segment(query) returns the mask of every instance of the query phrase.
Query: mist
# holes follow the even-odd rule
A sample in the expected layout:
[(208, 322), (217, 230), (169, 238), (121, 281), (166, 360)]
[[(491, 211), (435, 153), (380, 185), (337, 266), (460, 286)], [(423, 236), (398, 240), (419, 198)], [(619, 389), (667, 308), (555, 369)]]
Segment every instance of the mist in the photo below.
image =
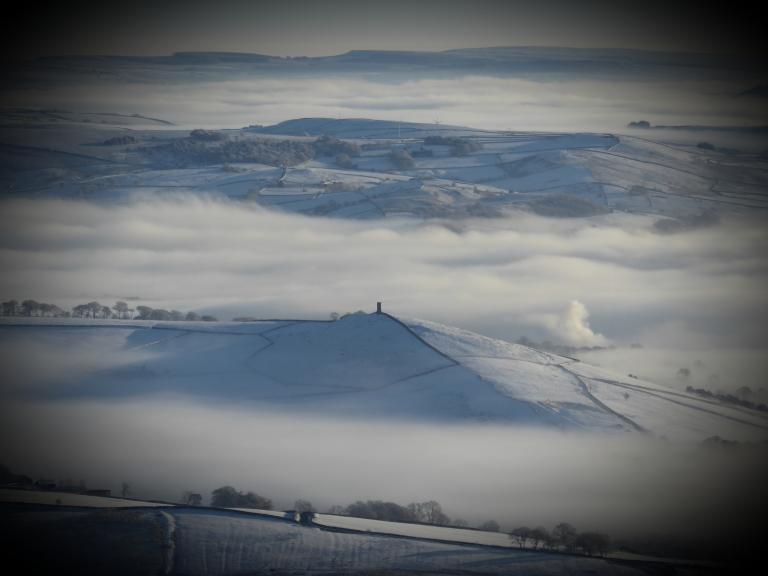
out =
[[(2, 96), (6, 106), (66, 109), (83, 112), (140, 114), (173, 122), (180, 128), (239, 128), (253, 124), (266, 125), (301, 117), (368, 118), (408, 122), (434, 122), (493, 130), (624, 132), (629, 121), (644, 119), (655, 125), (682, 125), (737, 126), (762, 125), (765, 121), (765, 105), (758, 99), (736, 97), (737, 93), (750, 87), (747, 82), (735, 85), (729, 82), (681, 78), (590, 78), (569, 74), (534, 77), (496, 76), (464, 73), (435, 78), (401, 74), (287, 75), (246, 77), (226, 69), (229, 75), (196, 81), (168, 76), (132, 79), (88, 81), (52, 87), (8, 88)], [(707, 133), (706, 138), (719, 144), (720, 138), (727, 138), (723, 145), (756, 146), (746, 136), (734, 143), (734, 133)], [(686, 138), (681, 133), (653, 134), (658, 138)]]
[(760, 508), (766, 485), (763, 446), (745, 446), (732, 450), (674, 446), (635, 436), (602, 437), (511, 427), (452, 425), (436, 426), (402, 423), (343, 421), (231, 407), (205, 407), (177, 397), (140, 399), (124, 402), (83, 401), (55, 403), (16, 404), (3, 415), (1, 450), (8, 466), (36, 477), (85, 479), (89, 486), (118, 488), (125, 480), (138, 498), (178, 499), (185, 489), (207, 495), (218, 486), (231, 485), (272, 498), (278, 508), (290, 508), (297, 498), (308, 498), (320, 509), (361, 499), (380, 499), (402, 503), (436, 499), (452, 517), (478, 523), (493, 517), (508, 529), (522, 524), (552, 526), (565, 520), (585, 529), (598, 529), (621, 535), (654, 532), (693, 534), (710, 530), (726, 530), (736, 522), (749, 522)]
[(732, 218), (717, 226), (670, 235), (655, 234), (650, 217), (617, 214), (577, 220), (544, 219), (521, 213), (503, 219), (457, 222), (394, 220), (374, 222), (339, 221), (273, 212), (254, 205), (215, 199), (183, 196), (133, 201), (110, 206), (82, 201), (50, 200), (11, 200), (2, 202), (0, 241), (0, 297), (45, 301), (67, 306), (95, 299), (111, 305), (115, 299), (133, 298), (134, 302), (158, 307), (211, 312), (225, 319), (235, 316), (328, 318), (329, 313), (371, 309), (376, 301), (384, 301), (386, 310), (401, 316), (423, 318), (464, 327), (491, 336), (515, 339), (523, 335), (568, 343), (588, 332), (564, 315), (574, 299), (588, 312), (590, 336), (580, 344), (634, 344), (681, 349), (763, 349), (766, 338), (768, 260), (763, 250), (768, 234), (760, 219)]

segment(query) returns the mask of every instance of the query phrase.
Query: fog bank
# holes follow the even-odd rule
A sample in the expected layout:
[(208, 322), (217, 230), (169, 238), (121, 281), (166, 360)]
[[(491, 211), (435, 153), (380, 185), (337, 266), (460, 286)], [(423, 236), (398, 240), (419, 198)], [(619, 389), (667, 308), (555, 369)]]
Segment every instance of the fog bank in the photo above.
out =
[(230, 485), (271, 497), (279, 508), (290, 507), (296, 498), (307, 498), (321, 509), (362, 499), (380, 499), (403, 503), (437, 499), (451, 516), (477, 523), (494, 517), (507, 529), (521, 524), (550, 526), (561, 521), (620, 534), (650, 531), (695, 534), (698, 530), (723, 529), (754, 518), (765, 494), (764, 446), (721, 449), (674, 446), (629, 435), (609, 437), (537, 431), (514, 427), (398, 425), (314, 418), (194, 405), (181, 398), (155, 398), (119, 403), (92, 402), (25, 404), (4, 407), (0, 452), (8, 466), (31, 475), (87, 481), (89, 486), (119, 488), (121, 481), (129, 482), (138, 497), (178, 499), (185, 489), (208, 495), (215, 487)]
[(377, 300), (395, 315), (426, 318), (504, 338), (531, 337), (581, 345), (641, 343), (648, 347), (761, 349), (768, 340), (766, 327), (768, 262), (764, 249), (768, 234), (762, 220), (732, 219), (716, 226), (670, 235), (655, 234), (650, 218), (617, 214), (585, 219), (547, 219), (521, 214), (507, 218), (444, 223), (438, 221), (388, 220), (369, 222), (330, 220), (274, 212), (249, 204), (194, 197), (167, 197), (110, 206), (80, 201), (50, 200), (4, 200), (0, 207), (0, 264), (5, 272), (0, 280), (0, 298), (34, 299), (64, 306), (95, 300), (111, 305), (117, 299), (169, 309), (210, 311), (225, 319), (234, 316), (327, 318), (330, 313), (372, 309)]

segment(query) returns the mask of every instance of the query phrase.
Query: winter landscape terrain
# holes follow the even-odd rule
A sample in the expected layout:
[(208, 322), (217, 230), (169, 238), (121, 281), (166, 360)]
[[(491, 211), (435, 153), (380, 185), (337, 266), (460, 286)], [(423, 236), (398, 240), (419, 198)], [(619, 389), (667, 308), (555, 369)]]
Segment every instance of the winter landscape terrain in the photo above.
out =
[(427, 218), (500, 217), (515, 209), (545, 216), (593, 216), (615, 211), (667, 217), (670, 228), (709, 224), (721, 214), (743, 214), (766, 209), (767, 160), (748, 154), (728, 154), (709, 148), (659, 143), (637, 135), (497, 132), (431, 124), (313, 118), (289, 121), (265, 128), (192, 132), (175, 130), (156, 121), (153, 129), (130, 127), (130, 122), (152, 120), (121, 117), (113, 114), (77, 114), (53, 111), (15, 110), (5, 113), (2, 148), (5, 171), (5, 195), (118, 201), (140, 196), (183, 194), (214, 195), (301, 214), (351, 218), (411, 217)]
[[(20, 559), (30, 545), (24, 538), (32, 531), (60, 557), (41, 555), (28, 557), (23, 563), (30, 569), (50, 570), (52, 566), (85, 574), (97, 573), (106, 566), (120, 574), (148, 573), (215, 574), (412, 574), (572, 574), (574, 570), (595, 574), (647, 574), (659, 569), (680, 570), (684, 573), (718, 570), (716, 565), (637, 557), (592, 558), (556, 552), (516, 550), (504, 534), (347, 518), (329, 515), (316, 515), (311, 525), (301, 525), (285, 514), (259, 510), (243, 511), (195, 508), (134, 501), (130, 504), (87, 502), (94, 497), (81, 497), (78, 507), (69, 507), (65, 493), (54, 508), (20, 504), (6, 505), (5, 513), (16, 521), (21, 533), (3, 535), (18, 548), (13, 551), (12, 560)], [(70, 557), (64, 545), (79, 537), (87, 537), (99, 544), (111, 546), (113, 553), (125, 555), (124, 563), (116, 568), (102, 551), (95, 551), (88, 557)], [(94, 530), (108, 526), (110, 531), (94, 537)], [(109, 538), (118, 533), (123, 540), (119, 543)], [(27, 501), (35, 499), (36, 494), (27, 494)]]
[[(605, 433), (638, 433), (691, 444), (715, 436), (738, 441), (768, 438), (768, 414), (690, 394), (594, 366), (581, 361), (430, 322), (398, 319), (385, 313), (354, 314), (335, 321), (282, 320), (227, 323), (75, 320), (8, 319), (0, 324), (0, 336), (6, 345), (24, 333), (60, 351), (84, 351), (95, 342), (111, 338), (113, 349), (99, 349), (110, 358), (93, 373), (70, 380), (59, 373), (37, 383), (49, 396), (124, 397), (171, 393), (242, 402), (288, 410), (296, 414), (328, 414), (343, 418), (353, 417), (421, 420), (443, 422), (484, 422)], [(23, 395), (31, 383), (25, 382), (15, 390)]]
[[(102, 43), (103, 53), (64, 49), (4, 64), (0, 104), (0, 534), (11, 559), (43, 573), (324, 575), (615, 574), (681, 575), (748, 573), (756, 563), (768, 498), (767, 298), (768, 122), (763, 58), (753, 55), (661, 49), (524, 46), (444, 49), (421, 48), (328, 50), (286, 57), (236, 50), (203, 40), (222, 10), (190, 42), (154, 55)], [(142, 21), (142, 42), (168, 40), (193, 10), (186, 8), (164, 21), (155, 15)], [(412, 18), (398, 18), (397, 31), (421, 20), (415, 37), (451, 36), (446, 30), (424, 19), (414, 2)], [(302, 51), (303, 11), (278, 25)], [(355, 8), (352, 2), (332, 18), (342, 37), (352, 33)], [(312, 12), (318, 30), (331, 10)], [(610, 22), (608, 2), (594, 22)], [(124, 13), (103, 30), (133, 18)]]

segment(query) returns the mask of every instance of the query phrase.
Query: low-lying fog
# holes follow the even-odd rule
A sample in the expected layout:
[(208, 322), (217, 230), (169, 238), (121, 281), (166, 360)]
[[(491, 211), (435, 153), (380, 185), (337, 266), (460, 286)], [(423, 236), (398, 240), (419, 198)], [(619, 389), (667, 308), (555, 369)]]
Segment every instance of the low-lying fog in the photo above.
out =
[(714, 448), (674, 446), (634, 436), (604, 437), (489, 426), (445, 426), (300, 418), (287, 414), (257, 412), (240, 408), (212, 408), (177, 399), (156, 398), (112, 403), (84, 401), (65, 403), (15, 404), (3, 414), (1, 450), (7, 465), (33, 476), (86, 481), (89, 487), (109, 487), (118, 492), (122, 481), (129, 483), (136, 497), (178, 499), (186, 489), (206, 495), (223, 484), (271, 497), (278, 508), (289, 508), (297, 498), (310, 499), (321, 511), (334, 504), (345, 505), (359, 499), (380, 499), (402, 503), (436, 499), (453, 518), (462, 518), (473, 524), (492, 518), (509, 528), (519, 525), (553, 525), (561, 521), (617, 533), (668, 532), (689, 533), (728, 526), (728, 522), (748, 521), (765, 497), (764, 446)]
[[(765, 379), (768, 260), (764, 250), (768, 236), (763, 220), (730, 218), (715, 226), (668, 235), (654, 233), (651, 218), (618, 214), (587, 219), (546, 219), (522, 214), (508, 218), (446, 223), (390, 220), (366, 222), (321, 219), (279, 213), (242, 203), (193, 197), (169, 197), (110, 206), (80, 201), (50, 200), (7, 200), (0, 207), (0, 299), (33, 299), (66, 307), (95, 300), (111, 306), (118, 298), (136, 305), (212, 313), (225, 320), (235, 316), (327, 318), (331, 312), (370, 311), (378, 300), (394, 315), (428, 319), (511, 340), (524, 336), (578, 347), (615, 346), (620, 350), (592, 352), (583, 357), (589, 361), (665, 382), (735, 390), (744, 385), (760, 388)], [(675, 378), (682, 367), (689, 369), (689, 382)]]
[[(502, 75), (460, 74), (434, 78), (419, 74), (287, 75), (240, 77), (233, 75), (210, 81), (171, 76), (165, 81), (145, 81), (106, 75), (97, 81), (80, 78), (54, 87), (7, 88), (2, 95), (5, 105), (91, 112), (138, 114), (170, 121), (182, 128), (239, 128), (254, 124), (268, 125), (295, 118), (312, 117), (345, 118), (369, 118), (407, 122), (433, 122), (493, 130), (613, 132), (626, 132), (629, 121), (646, 120), (653, 125), (742, 127), (765, 125), (765, 104), (761, 98), (739, 97), (739, 93), (752, 87), (748, 79), (715, 80), (694, 73), (694, 78), (682, 78), (617, 75), (607, 78), (586, 78), (575, 74), (540, 75), (529, 78)], [(763, 152), (767, 143), (764, 133), (654, 131), (643, 131), (643, 136), (695, 144), (703, 139), (722, 147)]]
[[(700, 384), (717, 372), (720, 387), (759, 386), (765, 375), (766, 229), (760, 221), (729, 219), (714, 227), (669, 235), (654, 234), (651, 219), (621, 215), (575, 220), (549, 220), (520, 214), (504, 219), (452, 223), (404, 221), (351, 222), (275, 213), (234, 202), (187, 197), (136, 201), (116, 206), (61, 200), (3, 200), (0, 212), (0, 297), (45, 301), (67, 306), (97, 299), (107, 304), (133, 296), (132, 304), (212, 312), (225, 319), (232, 315), (326, 317), (332, 311), (370, 310), (378, 299), (395, 315), (423, 317), (514, 340), (521, 335), (577, 346), (623, 346), (613, 350), (583, 353), (586, 360), (674, 383), (679, 367), (689, 367), (691, 383)], [(5, 465), (33, 477), (85, 479), (89, 486), (117, 489), (126, 480), (138, 497), (177, 499), (185, 489), (206, 494), (225, 483), (273, 498), (278, 507), (290, 507), (296, 498), (308, 498), (320, 509), (361, 499), (383, 499), (401, 503), (437, 499), (450, 515), (475, 523), (494, 518), (507, 528), (525, 524), (549, 526), (561, 521), (612, 532), (692, 532), (734, 528), (761, 510), (766, 482), (764, 446), (711, 447), (674, 445), (629, 434), (601, 437), (508, 427), (343, 421), (203, 403), (180, 397), (52, 401), (42, 386), (24, 400), (16, 393), (89, 373), (110, 363), (125, 334), (118, 330), (76, 349), (59, 346), (56, 335), (40, 341), (33, 330), (9, 333), (3, 337), (0, 454)]]

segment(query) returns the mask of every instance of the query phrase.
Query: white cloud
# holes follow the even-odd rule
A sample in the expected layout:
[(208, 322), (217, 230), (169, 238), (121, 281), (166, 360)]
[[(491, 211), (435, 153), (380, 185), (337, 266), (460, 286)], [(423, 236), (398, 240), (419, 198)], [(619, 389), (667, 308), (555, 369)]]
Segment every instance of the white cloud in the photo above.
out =
[(494, 517), (507, 529), (521, 525), (553, 525), (566, 520), (583, 529), (602, 529), (613, 534), (680, 531), (689, 535), (696, 529), (727, 532), (760, 512), (751, 499), (764, 496), (765, 484), (755, 480), (755, 473), (762, 473), (761, 448), (744, 446), (742, 451), (705, 450), (691, 446), (673, 446), (638, 436), (603, 437), (494, 426), (421, 425), (403, 422), (336, 420), (256, 410), (253, 406), (202, 406), (177, 397), (142, 399), (116, 402), (88, 401), (4, 405), (0, 427), (0, 446), (6, 466), (36, 477), (85, 478), (90, 486), (119, 488), (121, 481), (129, 481), (139, 497), (177, 499), (185, 489), (206, 494), (223, 484), (254, 491), (274, 499), (277, 506), (287, 508), (298, 498), (308, 498), (320, 509), (361, 499), (380, 499), (402, 503), (437, 499), (450, 515), (477, 523)]
[(552, 331), (563, 341), (567, 344), (574, 346), (603, 346), (608, 344), (608, 340), (602, 335), (594, 332), (591, 328), (588, 321), (589, 313), (585, 305), (577, 300), (572, 300), (552, 327)]
[[(3, 201), (0, 214), (0, 264), (5, 272), (0, 280), (0, 298), (33, 298), (66, 306), (96, 299), (111, 305), (115, 299), (136, 296), (148, 305), (185, 310), (206, 308), (226, 318), (232, 315), (326, 317), (329, 313), (371, 308), (379, 299), (395, 314), (433, 319), (501, 337), (547, 336), (559, 321), (559, 333), (572, 341), (599, 342), (599, 334), (608, 334), (616, 343), (629, 343), (655, 335), (680, 347), (695, 335), (697, 346), (757, 346), (766, 341), (761, 312), (767, 305), (768, 257), (758, 248), (768, 241), (768, 230), (759, 222), (740, 221), (670, 236), (653, 234), (647, 218), (614, 215), (586, 220), (549, 220), (523, 215), (504, 219), (469, 221), (460, 232), (436, 222), (397, 221), (359, 222), (312, 218), (268, 211), (250, 204), (189, 197), (129, 202), (112, 206), (81, 201), (43, 200)], [(574, 307), (568, 322), (561, 320), (563, 306), (572, 300), (589, 303), (591, 334)]]
[(294, 118), (307, 117), (371, 118), (419, 122), (439, 122), (498, 130), (623, 131), (630, 120), (646, 119), (655, 124), (737, 125), (762, 122), (762, 109), (750, 101), (733, 100), (726, 87), (707, 82), (648, 80), (644, 82), (613, 80), (584, 80), (564, 76), (546, 80), (504, 76), (472, 75), (437, 78), (415, 78), (409, 74), (361, 75), (340, 75), (333, 76), (286, 76), (224, 77), (216, 81), (189, 82), (188, 78), (170, 77), (165, 82), (103, 81), (89, 85), (59, 86), (54, 89), (27, 89), (8, 92), (4, 97), (8, 105), (62, 108), (81, 111), (136, 113), (166, 119), (186, 127), (241, 127), (253, 124), (270, 124)]

